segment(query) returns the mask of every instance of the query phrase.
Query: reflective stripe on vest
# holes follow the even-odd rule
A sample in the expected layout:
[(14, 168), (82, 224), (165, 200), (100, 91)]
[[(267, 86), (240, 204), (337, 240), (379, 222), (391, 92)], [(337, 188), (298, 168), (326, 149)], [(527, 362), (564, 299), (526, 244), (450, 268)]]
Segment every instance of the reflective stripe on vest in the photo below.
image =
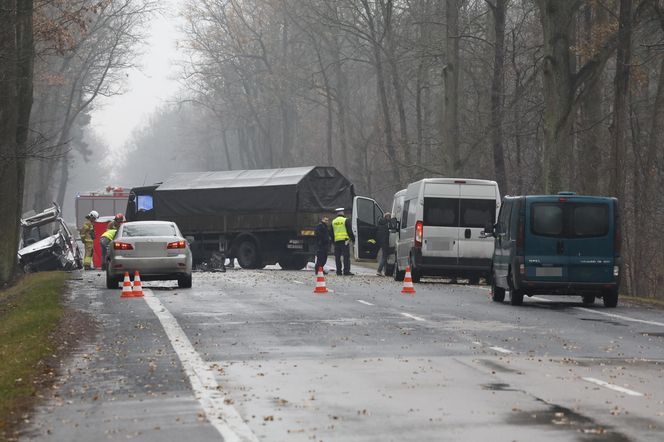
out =
[(334, 234), (334, 238), (335, 242), (338, 241), (345, 241), (349, 239), (349, 236), (346, 227), (346, 218), (342, 216), (339, 216), (332, 221), (332, 225)]
[(113, 240), (117, 232), (117, 230), (113, 229), (109, 229), (101, 235), (101, 236), (110, 240)]

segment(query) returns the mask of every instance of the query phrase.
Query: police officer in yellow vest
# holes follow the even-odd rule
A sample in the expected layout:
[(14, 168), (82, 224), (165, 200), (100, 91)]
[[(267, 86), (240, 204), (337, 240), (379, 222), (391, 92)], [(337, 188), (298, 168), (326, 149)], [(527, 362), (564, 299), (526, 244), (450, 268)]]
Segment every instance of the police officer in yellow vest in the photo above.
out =
[[(339, 208), (335, 210), (337, 216), (332, 222), (332, 234), (334, 245), (334, 250), (336, 266), (336, 271), (337, 275), (354, 275), (350, 271), (350, 242), (354, 242), (355, 238), (352, 229), (351, 220), (344, 217), (344, 208)], [(342, 269), (342, 255), (343, 257), (343, 272)]]

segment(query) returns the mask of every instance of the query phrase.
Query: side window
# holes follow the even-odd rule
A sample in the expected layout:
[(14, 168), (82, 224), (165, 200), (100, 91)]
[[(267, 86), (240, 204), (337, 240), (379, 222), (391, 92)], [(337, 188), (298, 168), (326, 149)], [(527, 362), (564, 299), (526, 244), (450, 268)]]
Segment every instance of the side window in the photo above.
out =
[(416, 217), (418, 201), (415, 197), (415, 199), (411, 199), (410, 202), (408, 209), (408, 227), (414, 227), (417, 221)]
[(408, 213), (410, 201), (405, 201), (403, 207), (403, 211), (401, 217), (401, 224), (402, 228), (406, 228), (408, 225)]

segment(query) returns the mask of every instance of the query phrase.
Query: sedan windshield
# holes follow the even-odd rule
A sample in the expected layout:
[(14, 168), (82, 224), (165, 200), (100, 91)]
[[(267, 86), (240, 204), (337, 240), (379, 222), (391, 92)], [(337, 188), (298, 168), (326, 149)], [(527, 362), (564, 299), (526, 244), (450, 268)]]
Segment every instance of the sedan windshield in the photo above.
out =
[(138, 224), (136, 225), (127, 225), (123, 227), (122, 236), (125, 237), (134, 237), (157, 236), (177, 236), (177, 233), (173, 225), (169, 224)]

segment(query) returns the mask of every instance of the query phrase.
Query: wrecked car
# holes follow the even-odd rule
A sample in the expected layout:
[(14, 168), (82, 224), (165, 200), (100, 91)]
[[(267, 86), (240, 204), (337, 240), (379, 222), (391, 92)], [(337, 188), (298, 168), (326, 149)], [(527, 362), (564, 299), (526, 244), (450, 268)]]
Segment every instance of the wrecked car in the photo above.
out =
[(74, 237), (61, 216), (61, 210), (57, 204), (53, 202), (53, 206), (40, 213), (21, 220), (21, 238), (17, 255), (19, 264), (25, 273), (44, 271), (62, 270), (68, 271), (82, 268), (82, 257)]

